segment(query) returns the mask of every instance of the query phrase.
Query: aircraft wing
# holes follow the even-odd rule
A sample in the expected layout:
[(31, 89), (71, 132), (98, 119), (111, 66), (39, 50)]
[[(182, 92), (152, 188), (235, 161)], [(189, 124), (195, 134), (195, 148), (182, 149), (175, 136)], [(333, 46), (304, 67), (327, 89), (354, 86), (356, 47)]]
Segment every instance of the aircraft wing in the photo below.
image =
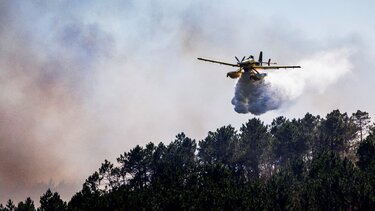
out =
[(231, 66), (235, 67), (239, 67), (239, 65), (238, 64), (234, 64), (223, 62), (213, 60), (201, 58), (196, 58), (199, 60), (210, 62), (219, 64)]
[(286, 68), (284, 69), (289, 68), (301, 68), (301, 66), (254, 66), (251, 68), (258, 69), (281, 69)]

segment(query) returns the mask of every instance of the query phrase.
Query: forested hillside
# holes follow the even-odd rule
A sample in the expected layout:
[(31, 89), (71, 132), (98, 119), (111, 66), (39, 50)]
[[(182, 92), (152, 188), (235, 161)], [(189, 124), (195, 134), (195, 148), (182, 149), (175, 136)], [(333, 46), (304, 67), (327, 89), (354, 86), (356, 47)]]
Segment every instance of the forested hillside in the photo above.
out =
[[(88, 177), (81, 190), (73, 196), (69, 202), (63, 202), (58, 193), (52, 193), (49, 189), (40, 199), (40, 210), (371, 210), (375, 209), (375, 128), (366, 112), (358, 111), (351, 115), (335, 110), (323, 117), (315, 116), (308, 113), (302, 118), (289, 120), (283, 117), (275, 118), (270, 125), (266, 125), (257, 118), (250, 119), (237, 130), (230, 125), (219, 128), (213, 132), (209, 132), (204, 140), (196, 141), (181, 133), (170, 144), (158, 143), (150, 143), (145, 146), (136, 146), (128, 152), (121, 154), (115, 162), (105, 161), (98, 170)], [(10, 199), (6, 205), (1, 205), (0, 210), (35, 210), (34, 203), (30, 198), (15, 205)]]

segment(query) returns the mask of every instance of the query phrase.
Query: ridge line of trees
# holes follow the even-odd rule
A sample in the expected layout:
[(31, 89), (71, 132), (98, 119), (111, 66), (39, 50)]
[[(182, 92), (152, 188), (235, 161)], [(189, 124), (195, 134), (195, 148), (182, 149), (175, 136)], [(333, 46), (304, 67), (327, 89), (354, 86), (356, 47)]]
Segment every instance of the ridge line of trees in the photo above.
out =
[[(129, 151), (120, 155), (114, 164), (106, 159), (99, 169), (87, 178), (80, 191), (74, 195), (68, 203), (61, 200), (58, 193), (52, 193), (49, 189), (40, 199), (40, 206), (37, 210), (244, 210), (372, 210), (375, 206), (375, 126), (371, 124), (369, 114), (359, 110), (351, 115), (334, 110), (323, 118), (307, 113), (303, 118), (290, 120), (283, 117), (276, 117), (269, 126), (256, 118), (252, 118), (237, 130), (230, 125), (219, 128), (214, 132), (209, 132), (206, 138), (198, 142), (181, 133), (169, 145), (149, 143), (143, 147), (138, 145)], [(33, 201), (28, 197), (24, 202), (19, 202), (17, 207), (10, 199), (5, 206), (0, 204), (0, 210), (36, 210)]]

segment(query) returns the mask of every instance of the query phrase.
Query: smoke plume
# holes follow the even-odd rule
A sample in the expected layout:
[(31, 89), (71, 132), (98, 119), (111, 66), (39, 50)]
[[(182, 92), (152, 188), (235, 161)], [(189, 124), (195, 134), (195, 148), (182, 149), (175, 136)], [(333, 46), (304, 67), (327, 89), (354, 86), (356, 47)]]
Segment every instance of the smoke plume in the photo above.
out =
[[(47, 13), (48, 5), (30, 4), (26, 3), (19, 7), (14, 2), (2, 2), (0, 8), (5, 8), (6, 13), (0, 13), (0, 86), (1, 90), (0, 97), (0, 204), (10, 198), (16, 202), (24, 199), (30, 195), (36, 201), (48, 187), (58, 191), (64, 199), (71, 196), (72, 192), (77, 190), (80, 184), (76, 182), (79, 176), (81, 181), (83, 176), (75, 175), (78, 169), (86, 168), (90, 163), (89, 159), (75, 156), (79, 154), (84, 156), (96, 151), (91, 149), (90, 144), (95, 144), (95, 136), (93, 131), (97, 130), (97, 126), (91, 123), (93, 118), (87, 106), (87, 98), (91, 96), (91, 81), (94, 74), (96, 65), (110, 54), (112, 44), (111, 37), (101, 30), (94, 24), (88, 24), (64, 19), (57, 13)], [(57, 20), (52, 29), (47, 27), (45, 21), (50, 20)], [(33, 12), (43, 10), (48, 16), (33, 16)]]
[(335, 83), (339, 79), (351, 71), (352, 65), (349, 58), (354, 53), (353, 49), (341, 47), (317, 53), (298, 62), (302, 69), (286, 70), (277, 70), (272, 72), (264, 79), (257, 81), (252, 80), (249, 73), (244, 73), (238, 81), (235, 88), (235, 94), (232, 100), (234, 106), (234, 110), (239, 113), (251, 113), (255, 115), (259, 115), (271, 110), (279, 109), (281, 106), (294, 100), (306, 92), (315, 92), (322, 93), (331, 85)]
[[(36, 202), (47, 188), (51, 188), (67, 200), (82, 187), (84, 180), (98, 168), (104, 159), (111, 160), (138, 144), (172, 140), (176, 134), (182, 131), (194, 138), (204, 138), (207, 131), (228, 124), (240, 126), (249, 117), (231, 112), (231, 106), (228, 102), (232, 97), (232, 81), (225, 78), (225, 71), (231, 68), (220, 66), (221, 73), (214, 70), (217, 66), (196, 61), (196, 57), (230, 58), (234, 55), (244, 55), (262, 50), (281, 64), (301, 65), (303, 69), (267, 71), (268, 75), (264, 81), (252, 82), (245, 74), (237, 83), (233, 103), (237, 112), (259, 114), (291, 104), (301, 97), (323, 92), (328, 89), (333, 91), (329, 97), (343, 91), (332, 86), (351, 71), (349, 57), (351, 52), (346, 48), (334, 48), (322, 38), (310, 40), (305, 28), (282, 20), (285, 16), (277, 11), (277, 22), (272, 17), (266, 18), (263, 13), (257, 14), (264, 7), (257, 3), (245, 8), (245, 3), (234, 4), (230, 1), (214, 4), (201, 1), (111, 1), (104, 3), (100, 1), (16, 1), (0, 1), (0, 203), (4, 203), (10, 198), (17, 202), (31, 196)], [(303, 106), (297, 106), (287, 112), (305, 112), (310, 109)], [(338, 40), (335, 45), (347, 46), (350, 40)], [(359, 89), (348, 83), (350, 93), (357, 93)], [(244, 27), (249, 22), (244, 20), (245, 13), (252, 27)], [(320, 105), (316, 112), (327, 113)], [(325, 102), (336, 107), (335, 102)], [(347, 105), (354, 105), (351, 98)], [(366, 50), (361, 56), (366, 56)], [(367, 69), (373, 66), (368, 64)]]

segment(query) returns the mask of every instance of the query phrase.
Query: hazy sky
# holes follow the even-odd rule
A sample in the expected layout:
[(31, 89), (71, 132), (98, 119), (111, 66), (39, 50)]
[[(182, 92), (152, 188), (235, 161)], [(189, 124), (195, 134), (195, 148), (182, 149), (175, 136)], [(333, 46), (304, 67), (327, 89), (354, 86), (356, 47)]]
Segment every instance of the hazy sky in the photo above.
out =
[(199, 140), (205, 137), (208, 131), (230, 124), (238, 128), (255, 115), (235, 113), (232, 103), (236, 81), (225, 77), (233, 68), (199, 61), (195, 57), (205, 57), (234, 62), (234, 56), (241, 57), (252, 54), (257, 55), (261, 49), (265, 59), (271, 58), (281, 64), (302, 66), (301, 70), (289, 70), (271, 71), (267, 79), (286, 97), (281, 108), (257, 117), (268, 123), (274, 118), (281, 115), (291, 118), (302, 117), (307, 112), (324, 116), (335, 108), (350, 114), (358, 109), (368, 111), (374, 118), (374, 57), (375, 29), (373, 9), (375, 5), (373, 1), (245, 1), (67, 1), (60, 0), (49, 1), (34, 0), (30, 1), (0, 1), (0, 202), (4, 202), (9, 198), (19, 201), (31, 195), (35, 200), (50, 187), (67, 199), (80, 189), (83, 182), (106, 158), (114, 162), (116, 157), (138, 144), (143, 145), (149, 142), (171, 142), (176, 134), (183, 131), (190, 137)]

